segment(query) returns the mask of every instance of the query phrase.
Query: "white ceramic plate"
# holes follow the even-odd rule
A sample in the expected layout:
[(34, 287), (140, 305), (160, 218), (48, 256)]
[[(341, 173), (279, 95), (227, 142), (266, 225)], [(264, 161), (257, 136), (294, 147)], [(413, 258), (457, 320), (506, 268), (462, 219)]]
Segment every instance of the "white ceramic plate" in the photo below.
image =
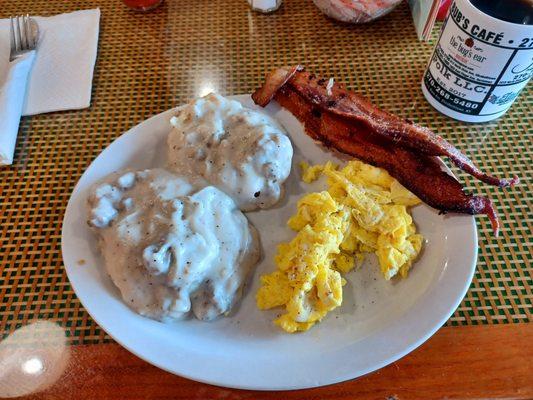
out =
[[(292, 238), (294, 234), (284, 224), (294, 212), (297, 199), (313, 188), (300, 181), (299, 162), (321, 163), (338, 157), (315, 143), (304, 134), (302, 126), (291, 114), (272, 102), (265, 110), (285, 127), (293, 143), (295, 155), (285, 198), (275, 209), (246, 214), (260, 232), (265, 257), (259, 265), (240, 305), (230, 317), (208, 323), (191, 320), (165, 324), (139, 316), (127, 307), (107, 275), (93, 235), (86, 223), (86, 199), (89, 186), (110, 173), (126, 167), (145, 168), (164, 165), (166, 136), (170, 128), (168, 122), (173, 109), (153, 117), (120, 136), (96, 158), (78, 182), (68, 204), (63, 224), (62, 241), (63, 258), (70, 281), (79, 299), (96, 322), (119, 343), (141, 358), (165, 370), (195, 380), (227, 387), (269, 390), (308, 388), (335, 383), (361, 376), (393, 362), (416, 348), (442, 326), (459, 304), (471, 282), (477, 257), (477, 235), (474, 217), (461, 215), (444, 216), (424, 205), (413, 208), (414, 220), (427, 241), (423, 253), (410, 272), (408, 279), (387, 282), (380, 276), (376, 260), (370, 256), (360, 269), (347, 275), (343, 304), (307, 333), (288, 335), (272, 324), (277, 311), (259, 311), (255, 304), (255, 294), (259, 285), (259, 276), (274, 269), (273, 258), (278, 243)], [(236, 96), (246, 107), (257, 108), (249, 96)]]

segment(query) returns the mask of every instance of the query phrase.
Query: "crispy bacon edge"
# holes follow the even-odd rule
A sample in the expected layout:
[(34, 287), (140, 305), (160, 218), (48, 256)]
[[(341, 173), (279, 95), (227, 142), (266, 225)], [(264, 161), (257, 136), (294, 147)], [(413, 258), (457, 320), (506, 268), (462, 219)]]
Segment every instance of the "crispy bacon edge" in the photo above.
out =
[(304, 70), (302, 66), (298, 65), (291, 67), (279, 68), (271, 71), (265, 80), (263, 86), (252, 94), (252, 98), (254, 102), (262, 107), (264, 107), (272, 100), (274, 96), (287, 82), (296, 72)]
[(395, 145), (372, 133), (369, 126), (360, 121), (347, 120), (333, 113), (320, 109), (289, 85), (282, 87), (274, 94), (274, 98), (278, 103), (296, 116), (304, 125), (307, 134), (316, 140), (320, 141), (327, 146), (356, 157), (368, 163), (385, 169), (401, 183), (427, 204), (443, 212), (455, 212), (473, 214), (486, 214), (490, 219), (495, 237), (499, 232), (499, 220), (491, 200), (485, 197), (465, 194), (462, 186), (459, 182), (442, 170), (437, 158), (423, 153), (415, 153), (410, 149)]

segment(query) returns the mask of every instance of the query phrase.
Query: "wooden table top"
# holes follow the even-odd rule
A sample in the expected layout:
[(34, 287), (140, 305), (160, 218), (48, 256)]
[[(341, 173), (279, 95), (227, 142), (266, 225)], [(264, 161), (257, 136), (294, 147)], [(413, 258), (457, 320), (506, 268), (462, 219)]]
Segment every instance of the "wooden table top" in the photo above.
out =
[(400, 360), (382, 369), (361, 378), (320, 388), (285, 392), (262, 392), (222, 388), (191, 381), (160, 370), (139, 359), (116, 344), (78, 345), (70, 347), (70, 355), (62, 377), (42, 392), (28, 398), (41, 399), (226, 399), (234, 400), (289, 399), (323, 400), (360, 399), (400, 400), (415, 399), (426, 400), (441, 399), (533, 399), (533, 381), (530, 376), (533, 369), (533, 329), (531, 324), (455, 327), (446, 327), (442, 329), (418, 349)]
[[(533, 89), (529, 86), (505, 116), (491, 123), (474, 125), (452, 121), (433, 110), (422, 96), (419, 83), (439, 30), (428, 44), (418, 42), (406, 3), (387, 16), (371, 24), (357, 26), (341, 25), (323, 16), (310, 0), (286, 0), (280, 10), (270, 16), (250, 12), (245, 0), (166, 0), (160, 8), (143, 15), (126, 9), (119, 0), (12, 0), (0, 4), (0, 19), (16, 14), (47, 15), (99, 7), (102, 14), (91, 107), (83, 110), (51, 113), (22, 118), (13, 167), (0, 168), (0, 336), (4, 343), (23, 327), (44, 322), (56, 325), (65, 339), (68, 357), (57, 357), (58, 370), (51, 382), (17, 381), (20, 388), (40, 390), (50, 383), (51, 387), (34, 396), (41, 398), (318, 398), (366, 398), (393, 399), (416, 398), (533, 398), (531, 372), (532, 266), (532, 220), (531, 154)], [(520, 175), (522, 182), (510, 191), (489, 187), (452, 168), (469, 190), (485, 194), (494, 200), (503, 225), (500, 239), (493, 238), (487, 218), (476, 218), (479, 237), (479, 254), (476, 274), (465, 298), (446, 324), (431, 340), (397, 363), (361, 379), (319, 389), (280, 395), (230, 390), (199, 384), (159, 371), (119, 347), (88, 315), (68, 282), (61, 256), (61, 221), (72, 189), (87, 166), (116, 137), (145, 119), (212, 89), (226, 95), (251, 93), (273, 67), (299, 63), (324, 76), (334, 76), (384, 108), (429, 127), (457, 145), (483, 169), (500, 176)], [(0, 369), (0, 396), (15, 388)], [(7, 357), (0, 351), (0, 368)], [(52, 357), (55, 351), (40, 349)]]

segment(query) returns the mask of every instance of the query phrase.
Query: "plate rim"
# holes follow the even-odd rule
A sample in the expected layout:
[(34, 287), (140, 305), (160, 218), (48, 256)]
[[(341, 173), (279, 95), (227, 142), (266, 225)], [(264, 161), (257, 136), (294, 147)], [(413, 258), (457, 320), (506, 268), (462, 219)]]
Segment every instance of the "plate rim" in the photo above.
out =
[[(214, 379), (206, 378), (199, 374), (189, 373), (182, 371), (177, 371), (167, 367), (158, 359), (150, 358), (141, 351), (130, 345), (118, 335), (111, 333), (112, 329), (105, 326), (95, 312), (86, 306), (80, 295), (80, 291), (72, 276), (73, 268), (66, 265), (65, 244), (69, 240), (65, 236), (65, 223), (73, 206), (72, 201), (75, 193), (80, 190), (79, 186), (85, 174), (102, 154), (126, 135), (146, 124), (167, 116), (184, 105), (180, 105), (154, 115), (133, 126), (110, 142), (90, 163), (79, 178), (70, 195), (62, 222), (61, 245), (61, 252), (65, 269), (67, 276), (77, 298), (94, 321), (115, 341), (121, 346), (139, 358), (167, 372), (202, 383), (228, 388), (267, 391), (280, 390), (287, 391), (326, 386), (361, 377), (380, 369), (400, 359), (413, 351), (424, 343), (439, 330), (455, 311), (458, 307), (466, 294), (472, 281), (476, 269), (478, 254), (478, 236), (477, 227), (474, 216), (466, 215), (461, 217), (469, 218), (473, 236), (469, 238), (474, 243), (471, 266), (462, 287), (457, 288), (458, 293), (451, 306), (446, 307), (446, 311), (442, 313), (437, 323), (432, 323), (430, 328), (425, 329), (423, 335), (418, 335), (417, 339), (401, 350), (393, 351), (391, 355), (380, 362), (374, 364), (355, 373), (340, 375), (336, 378), (305, 385), (262, 385), (230, 383), (221, 379)], [(249, 100), (250, 94), (226, 96), (231, 99), (242, 101)], [(441, 160), (448, 173), (455, 177)]]

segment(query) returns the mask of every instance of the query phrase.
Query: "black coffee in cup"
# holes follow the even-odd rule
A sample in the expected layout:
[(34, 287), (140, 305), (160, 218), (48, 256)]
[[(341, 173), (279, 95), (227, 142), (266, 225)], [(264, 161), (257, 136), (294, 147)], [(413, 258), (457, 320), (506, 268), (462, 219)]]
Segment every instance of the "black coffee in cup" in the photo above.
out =
[(533, 24), (533, 0), (470, 0), (475, 7), (486, 14), (498, 19), (509, 22), (518, 24), (531, 25)]

